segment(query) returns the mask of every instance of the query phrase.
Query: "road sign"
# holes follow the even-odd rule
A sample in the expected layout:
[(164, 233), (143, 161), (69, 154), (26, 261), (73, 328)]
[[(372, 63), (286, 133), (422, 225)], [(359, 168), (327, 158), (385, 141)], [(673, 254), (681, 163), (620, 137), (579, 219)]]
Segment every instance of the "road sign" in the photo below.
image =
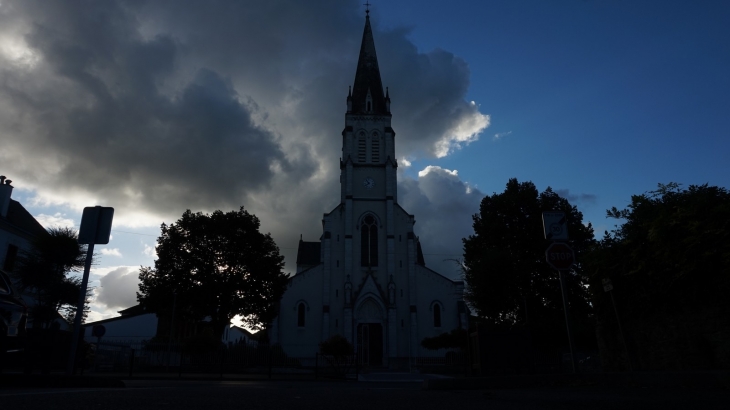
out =
[(104, 336), (106, 330), (104, 325), (94, 325), (92, 328), (92, 335), (98, 338)]
[(605, 277), (602, 281), (602, 284), (605, 292), (609, 292), (609, 291), (613, 290), (612, 282), (610, 279), (606, 278)]
[(551, 211), (542, 213), (545, 238), (551, 240), (567, 240), (568, 238), (567, 222), (564, 212), (555, 212)]
[(71, 349), (67, 369), (68, 375), (73, 375), (76, 367), (76, 356), (78, 345), (78, 341), (81, 334), (81, 320), (86, 300), (86, 295), (89, 275), (93, 254), (95, 244), (108, 244), (112, 225), (114, 209), (110, 207), (94, 206), (96, 207), (84, 207), (78, 239), (78, 244), (88, 244), (83, 275), (75, 314), (73, 329), (73, 336), (71, 342)]
[(79, 232), (78, 241), (81, 244), (108, 244), (112, 225), (112, 221), (115, 208), (109, 207), (94, 206), (96, 207), (85, 207), (83, 211), (81, 224)]
[(568, 270), (574, 264), (575, 260), (573, 251), (566, 243), (552, 243), (546, 251), (546, 260), (551, 266), (558, 270)]

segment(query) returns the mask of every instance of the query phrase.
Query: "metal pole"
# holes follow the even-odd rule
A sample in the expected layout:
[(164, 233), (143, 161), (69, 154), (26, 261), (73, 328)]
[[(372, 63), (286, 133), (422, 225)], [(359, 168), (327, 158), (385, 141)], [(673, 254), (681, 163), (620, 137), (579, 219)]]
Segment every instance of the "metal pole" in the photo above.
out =
[(170, 371), (171, 353), (171, 347), (173, 335), (174, 321), (175, 317), (176, 303), (176, 292), (174, 292), (172, 315), (170, 326), (170, 331), (168, 343), (168, 352), (167, 369), (168, 373)]
[(81, 334), (81, 322), (84, 308), (89, 275), (91, 265), (93, 256), (94, 244), (92, 240), (92, 243), (88, 244), (84, 270), (81, 287), (79, 292), (79, 296), (76, 313), (74, 321), (71, 344), (71, 350), (67, 367), (67, 375), (73, 375), (76, 361), (76, 355)]
[(573, 373), (577, 373), (576, 358), (575, 358), (573, 338), (570, 323), (569, 307), (567, 297), (567, 293), (565, 287), (565, 283), (563, 274), (563, 270), (559, 270), (559, 275), (562, 297), (564, 307), (564, 311), (570, 351), (572, 367), (573, 367)]
[(627, 363), (629, 371), (632, 372), (632, 366), (627, 344), (624, 333), (622, 329), (621, 323), (617, 309), (616, 303), (612, 291), (609, 291), (613, 306), (614, 310), (616, 316), (619, 329), (620, 336), (623, 343), (624, 348), (626, 356)]
[(135, 355), (135, 351), (134, 349), (130, 349), (129, 371), (129, 377), (131, 378), (133, 374), (133, 370)]

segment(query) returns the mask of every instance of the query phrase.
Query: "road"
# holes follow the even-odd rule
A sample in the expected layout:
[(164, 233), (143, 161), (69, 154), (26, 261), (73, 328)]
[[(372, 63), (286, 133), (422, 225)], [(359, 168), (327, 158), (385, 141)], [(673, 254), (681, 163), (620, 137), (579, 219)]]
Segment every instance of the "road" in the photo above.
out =
[(26, 389), (0, 390), (0, 409), (42, 410), (69, 409), (139, 410), (192, 409), (214, 410), (237, 409), (255, 410), (264, 409), (325, 409), (372, 410), (379, 409), (452, 409), (456, 408), (508, 410), (535, 409), (618, 409), (623, 410), (642, 409), (728, 409), (730, 402), (730, 390), (692, 390), (632, 387), (626, 388), (589, 386), (553, 388), (457, 391), (424, 391), (418, 383), (380, 383), (299, 381), (293, 382), (273, 381), (154, 381), (133, 380), (125, 382), (128, 387), (113, 389)]

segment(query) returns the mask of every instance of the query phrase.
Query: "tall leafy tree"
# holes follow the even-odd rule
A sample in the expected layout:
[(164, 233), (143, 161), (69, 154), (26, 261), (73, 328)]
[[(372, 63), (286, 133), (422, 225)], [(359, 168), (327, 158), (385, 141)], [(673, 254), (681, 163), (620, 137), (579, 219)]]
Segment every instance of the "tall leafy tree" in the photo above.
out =
[(509, 179), (504, 192), (485, 197), (481, 202), (479, 213), (473, 216), (474, 234), (464, 239), (464, 273), (467, 286), (466, 299), (477, 315), (495, 324), (510, 327), (518, 324), (530, 326), (534, 331), (558, 329), (561, 343), (564, 338), (563, 309), (558, 273), (545, 262), (545, 252), (551, 241), (544, 239), (542, 219), (542, 211), (561, 211), (565, 213), (570, 238), (568, 242), (575, 252), (578, 263), (565, 275), (571, 311), (576, 321), (587, 321), (590, 315), (590, 310), (581, 261), (593, 242), (593, 230), (590, 224), (584, 225), (579, 210), (549, 188), (540, 194), (532, 182), (520, 182), (516, 179)]
[(623, 347), (617, 336), (617, 322), (612, 299), (602, 288), (603, 279), (612, 279), (613, 294), (636, 366), (647, 369), (692, 368), (730, 365), (730, 360), (722, 359), (723, 355), (712, 356), (714, 351), (721, 352), (730, 341), (727, 337), (707, 330), (726, 328), (730, 314), (730, 194), (726, 188), (704, 185), (692, 185), (684, 190), (678, 183), (659, 184), (657, 190), (634, 196), (626, 209), (611, 208), (606, 215), (621, 222), (617, 228), (605, 234), (589, 259), (590, 286), (599, 326), (599, 336), (605, 348), (601, 357), (610, 361), (604, 365), (624, 369)]
[(32, 243), (31, 250), (21, 255), (19, 267), (14, 273), (20, 285), (22, 292), (33, 297), (34, 301), (30, 308), (34, 326), (46, 327), (60, 315), (72, 324), (80, 290), (80, 278), (73, 275), (83, 270), (85, 259), (86, 247), (78, 243), (78, 235), (76, 231), (70, 228), (49, 228), (48, 234), (37, 237)]
[(161, 234), (157, 242), (157, 259), (154, 267), (141, 268), (138, 301), (152, 311), (169, 313), (174, 302), (177, 307), (177, 314), (193, 320), (201, 320), (210, 316), (214, 334), (220, 338), (224, 329), (236, 315), (241, 315), (249, 326), (260, 328), (270, 322), (276, 315), (276, 306), (284, 291), (287, 278), (283, 271), (283, 257), (271, 236), (260, 232), (259, 218), (241, 208), (237, 211), (223, 212), (219, 210), (211, 214), (193, 213), (188, 209), (176, 223), (161, 226)]

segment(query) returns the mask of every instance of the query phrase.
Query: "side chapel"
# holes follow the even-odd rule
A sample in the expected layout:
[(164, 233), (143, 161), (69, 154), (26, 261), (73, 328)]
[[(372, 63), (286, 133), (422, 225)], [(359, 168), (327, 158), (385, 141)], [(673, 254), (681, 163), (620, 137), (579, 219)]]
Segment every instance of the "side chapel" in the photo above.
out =
[(462, 281), (454, 281), (426, 267), (420, 244), (414, 232), (415, 218), (398, 204), (395, 147), (395, 133), (391, 126), (391, 102), (387, 88), (383, 90), (368, 12), (366, 19), (354, 84), (348, 93), (340, 165), (341, 199), (339, 205), (322, 217), (323, 234), (318, 242), (299, 241), (296, 274), (289, 279), (288, 287), (280, 303), (279, 315), (269, 327), (270, 343), (280, 344), (290, 357), (313, 357), (319, 348), (319, 343), (336, 334), (342, 335), (353, 344), (361, 361), (366, 364), (388, 366), (412, 357), (433, 355), (419, 345), (422, 339), (460, 328), (467, 328), (468, 311), (463, 299), (464, 285)]

